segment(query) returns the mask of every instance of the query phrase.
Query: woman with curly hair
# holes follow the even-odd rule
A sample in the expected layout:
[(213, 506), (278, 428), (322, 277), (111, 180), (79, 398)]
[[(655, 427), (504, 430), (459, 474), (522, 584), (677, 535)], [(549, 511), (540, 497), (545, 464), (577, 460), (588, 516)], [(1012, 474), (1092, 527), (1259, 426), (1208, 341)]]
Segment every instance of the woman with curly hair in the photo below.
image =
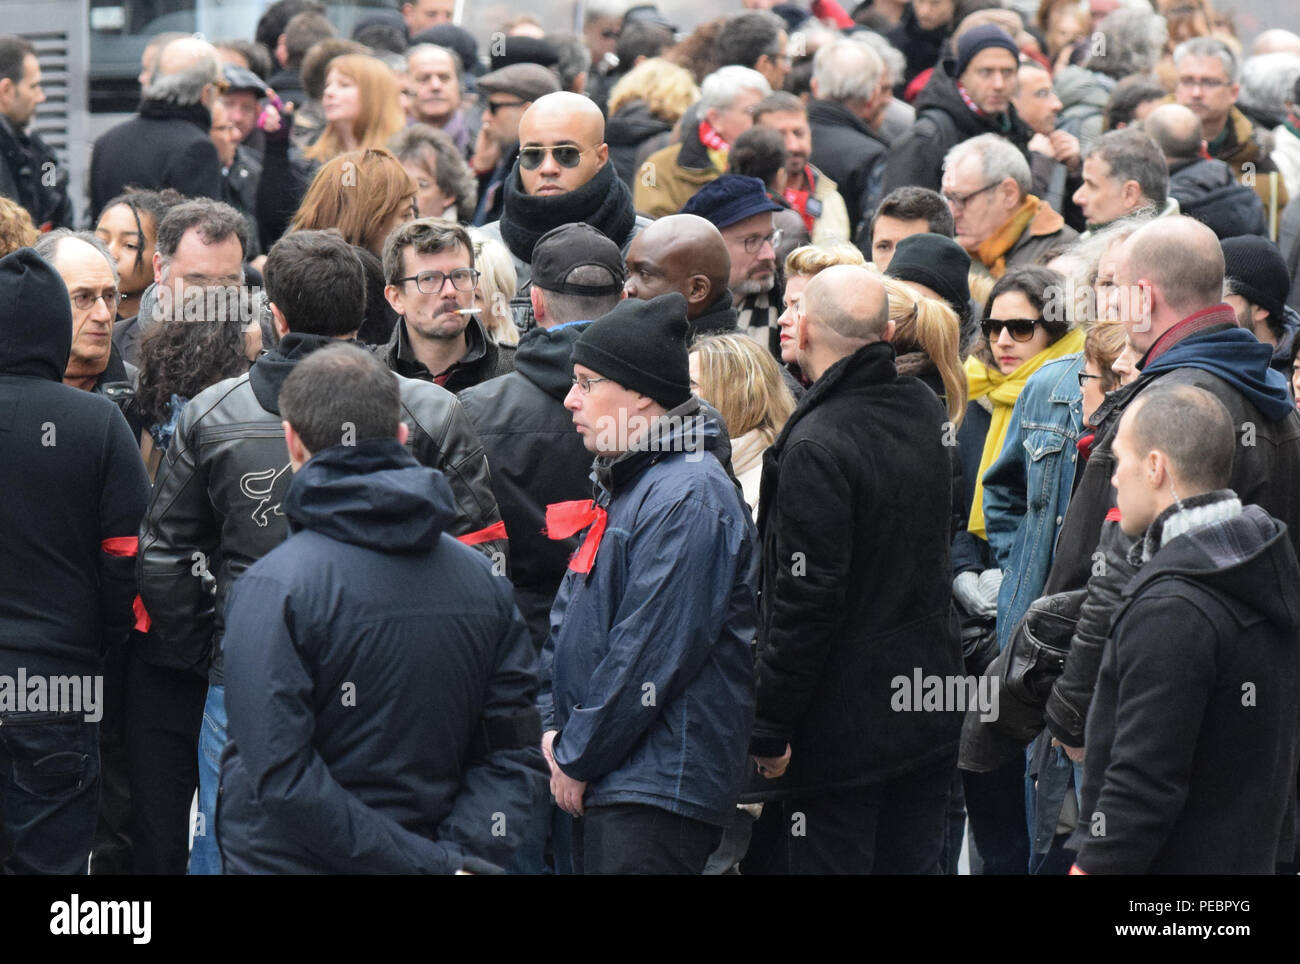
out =
[(152, 326), (141, 340), (136, 404), (148, 436), (142, 437), (142, 452), (152, 479), (175, 430), (181, 412), (189, 400), (206, 388), (220, 381), (244, 374), (256, 356), (256, 342), (250, 345), (244, 326), (234, 319), (200, 320), (167, 319)]

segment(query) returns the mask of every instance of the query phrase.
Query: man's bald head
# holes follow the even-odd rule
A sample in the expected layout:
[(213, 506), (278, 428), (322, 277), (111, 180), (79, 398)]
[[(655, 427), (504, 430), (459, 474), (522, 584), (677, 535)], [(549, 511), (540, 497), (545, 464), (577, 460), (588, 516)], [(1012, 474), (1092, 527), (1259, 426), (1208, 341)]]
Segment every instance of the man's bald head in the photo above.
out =
[[(1221, 303), (1224, 274), (1224, 260), (1219, 240), (1212, 230), (1201, 222), (1186, 216), (1159, 217), (1145, 225), (1123, 244), (1115, 257), (1115, 282), (1128, 292), (1123, 303), (1129, 307), (1123, 320), (1129, 328), (1130, 338), (1136, 350), (1145, 353), (1163, 333), (1189, 315)], [(1140, 282), (1154, 288), (1149, 309), (1137, 310), (1142, 302), (1136, 287)]]
[(149, 83), (144, 92), (145, 99), (169, 102), (182, 106), (188, 106), (201, 103), (210, 108), (218, 95), (217, 85), (223, 81), (222, 64), (216, 48), (209, 43), (191, 36), (186, 36), (167, 43), (160, 52)]
[(663, 217), (651, 223), (633, 241), (627, 253), (628, 280), (626, 286), (628, 296), (646, 300), (671, 291), (678, 291), (686, 297), (688, 319), (699, 317), (729, 287), (730, 259), (722, 233), (708, 220), (694, 214), (678, 214)]
[(1152, 138), (1165, 156), (1168, 163), (1174, 164), (1195, 159), (1200, 156), (1204, 135), (1203, 125), (1198, 115), (1190, 109), (1180, 104), (1170, 103), (1155, 108), (1142, 123), (1142, 130)]
[[(579, 94), (562, 91), (544, 95), (533, 102), (520, 119), (518, 132), (520, 145), (520, 177), (525, 193), (538, 196), (550, 196), (570, 192), (590, 181), (608, 161), (608, 148), (604, 141), (604, 117), (593, 101)], [(576, 166), (566, 167), (556, 159), (553, 148), (577, 147), (579, 153)]]
[(1289, 53), (1300, 55), (1300, 36), (1288, 30), (1275, 28), (1264, 31), (1255, 40), (1250, 52), (1251, 57), (1269, 53)]
[(888, 324), (888, 296), (877, 275), (863, 267), (837, 264), (815, 275), (805, 289), (803, 297), (804, 313), (812, 324), (828, 329), (842, 339), (866, 343), (884, 338)]

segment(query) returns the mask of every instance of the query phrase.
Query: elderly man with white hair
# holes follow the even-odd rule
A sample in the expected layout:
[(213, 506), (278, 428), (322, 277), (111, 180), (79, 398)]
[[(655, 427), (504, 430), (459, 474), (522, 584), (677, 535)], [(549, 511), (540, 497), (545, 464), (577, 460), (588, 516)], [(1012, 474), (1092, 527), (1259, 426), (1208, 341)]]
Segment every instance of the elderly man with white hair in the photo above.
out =
[(637, 212), (651, 218), (676, 213), (700, 189), (726, 171), (729, 151), (736, 138), (753, 125), (752, 109), (773, 90), (764, 76), (751, 68), (733, 65), (723, 67), (706, 77), (701, 85), (701, 100), (683, 117), (681, 141), (655, 152), (641, 166), (636, 176), (634, 199)]
[(187, 197), (223, 198), (223, 182), (217, 149), (210, 138), (211, 109), (226, 85), (218, 55), (213, 45), (191, 36), (169, 42), (162, 50), (136, 116), (102, 134), (93, 145), (90, 175), (91, 215), (97, 217), (104, 204), (128, 185), (155, 190), (171, 187)]
[(1032, 174), (1021, 150), (996, 134), (984, 134), (957, 144), (943, 159), (942, 194), (954, 218), (957, 242), (971, 255), (973, 269), (999, 278), (1012, 266), (1040, 263), (1049, 250), (1076, 238), (1078, 234), (1064, 223), (1063, 217), (1044, 201), (1031, 194)]

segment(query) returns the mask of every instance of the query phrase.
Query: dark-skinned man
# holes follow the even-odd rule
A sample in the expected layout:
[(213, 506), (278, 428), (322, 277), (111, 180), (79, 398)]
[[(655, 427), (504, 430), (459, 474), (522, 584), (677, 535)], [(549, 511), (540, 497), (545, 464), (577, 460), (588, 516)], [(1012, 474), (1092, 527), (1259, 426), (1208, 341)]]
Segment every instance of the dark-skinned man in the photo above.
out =
[(705, 218), (691, 214), (677, 214), (657, 219), (633, 240), (626, 253), (627, 279), (625, 287), (628, 297), (647, 300), (670, 291), (679, 291), (687, 299), (687, 314), (692, 336), (731, 331), (737, 328), (737, 316), (729, 289), (730, 259), (725, 241), (720, 231)]

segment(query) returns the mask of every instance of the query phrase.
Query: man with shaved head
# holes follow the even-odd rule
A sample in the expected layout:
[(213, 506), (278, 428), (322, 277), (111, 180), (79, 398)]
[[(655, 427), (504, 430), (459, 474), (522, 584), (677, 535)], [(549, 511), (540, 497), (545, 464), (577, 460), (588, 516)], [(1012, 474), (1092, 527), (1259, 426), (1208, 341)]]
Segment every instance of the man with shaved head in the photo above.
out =
[[(760, 775), (771, 781), (755, 841), (742, 868), (747, 872), (866, 874), (938, 873), (961, 719), (953, 712), (921, 712), (919, 692), (901, 700), (898, 681), (961, 674), (961, 644), (949, 624), (951, 475), (933, 470), (950, 457), (943, 443), (946, 415), (937, 398), (920, 380), (896, 372), (888, 297), (877, 275), (861, 266), (828, 267), (808, 283), (793, 328), (798, 364), (815, 382), (766, 456), (761, 494), (762, 604), (757, 662), (758, 697), (751, 749)], [(802, 823), (807, 834), (789, 832)]]
[(137, 115), (101, 135), (94, 144), (91, 161), (90, 182), (92, 224), (108, 199), (119, 195), (127, 185), (155, 190), (171, 187), (186, 196), (223, 200), (223, 182), (218, 152), (209, 135), (212, 124), (210, 111), (225, 86), (220, 59), (214, 46), (195, 37), (184, 37), (166, 44), (160, 52)]
[(627, 279), (625, 289), (628, 297), (646, 300), (671, 291), (679, 291), (687, 299), (687, 316), (691, 326), (691, 336), (734, 331), (737, 327), (737, 315), (729, 288), (730, 258), (726, 243), (720, 231), (705, 218), (691, 213), (665, 216), (653, 222), (633, 240), (626, 253)]
[(505, 243), (513, 255), (520, 290), (530, 281), (534, 246), (541, 237), (560, 225), (582, 222), (594, 227), (625, 251), (639, 229), (650, 222), (636, 217), (630, 191), (609, 162), (609, 149), (604, 140), (604, 118), (596, 104), (582, 95), (561, 91), (537, 98), (519, 120), (519, 156), (503, 184), (504, 203), (500, 220), (484, 226), (482, 233)]
[(1111, 619), (1134, 568), (1128, 560), (1131, 540), (1109, 514), (1116, 507), (1112, 479), (1117, 465), (1113, 445), (1121, 415), (1148, 387), (1191, 385), (1208, 391), (1226, 407), (1238, 436), (1229, 483), (1244, 503), (1254, 503), (1286, 523), (1293, 551), (1300, 532), (1300, 422), (1281, 374), (1268, 368), (1273, 350), (1238, 325), (1234, 309), (1223, 301), (1224, 260), (1218, 237), (1206, 225), (1183, 215), (1149, 221), (1114, 253), (1119, 316), (1140, 359), (1138, 380), (1110, 394), (1092, 416), (1096, 438), (1062, 524), (1044, 595), (1087, 587), (1088, 591), (1062, 676), (1055, 683), (1046, 706), (1046, 724), (1074, 761), (1084, 760), (1084, 728)]
[(1237, 181), (1227, 163), (1207, 156), (1202, 122), (1195, 112), (1179, 104), (1169, 103), (1155, 108), (1142, 123), (1142, 130), (1153, 140), (1163, 153), (1169, 168), (1168, 195), (1176, 200), (1182, 213), (1205, 223), (1222, 239), (1250, 234), (1267, 236), (1267, 227), (1263, 206), (1256, 192)]

